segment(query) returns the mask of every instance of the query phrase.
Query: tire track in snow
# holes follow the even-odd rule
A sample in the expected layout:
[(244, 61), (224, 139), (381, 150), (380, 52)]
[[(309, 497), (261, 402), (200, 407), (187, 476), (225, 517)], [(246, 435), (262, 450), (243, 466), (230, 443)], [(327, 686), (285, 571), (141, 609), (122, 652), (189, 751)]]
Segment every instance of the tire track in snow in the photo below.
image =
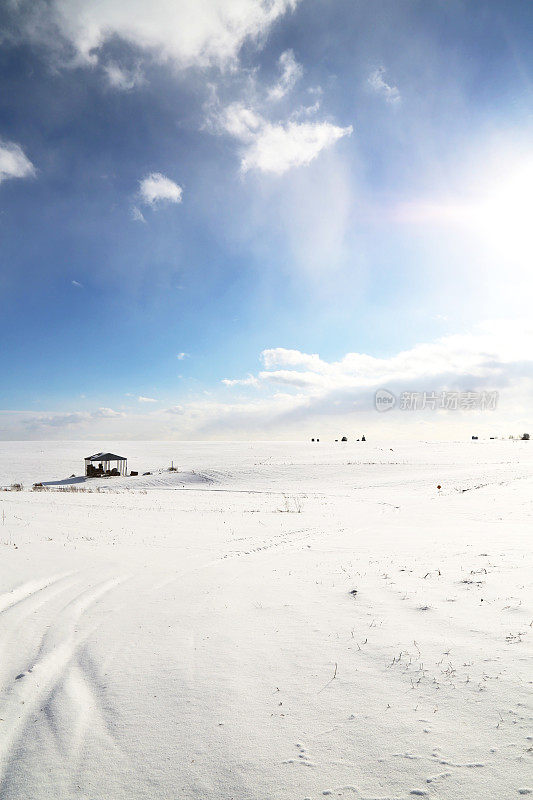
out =
[(109, 749), (115, 747), (116, 743), (106, 721), (101, 702), (97, 702), (98, 694), (79, 662), (78, 656), (69, 663), (62, 680), (52, 691), (43, 710), (49, 727), (52, 732), (63, 762), (69, 764), (69, 772), (73, 776), (77, 773), (84, 755), (83, 744), (88, 730), (90, 729), (92, 738), (97, 737)]
[[(195, 572), (214, 566), (220, 565), (227, 561), (245, 556), (251, 556), (261, 552), (288, 545), (296, 545), (309, 538), (321, 528), (318, 527), (309, 527), (280, 533), (244, 550), (235, 550), (224, 553), (202, 564), (198, 564), (175, 575), (153, 586), (152, 590), (157, 593), (162, 589), (179, 579)], [(231, 540), (224, 542), (226, 546), (231, 543)], [(241, 541), (244, 539), (234, 540), (235, 541)]]
[[(0, 796), (8, 772), (16, 761), (15, 749), (31, 717), (53, 692), (64, 683), (65, 674), (80, 647), (87, 639), (93, 629), (78, 631), (78, 625), (83, 615), (105, 595), (120, 584), (126, 578), (112, 578), (83, 591), (68, 603), (44, 632), (38, 654), (33, 664), (17, 674), (10, 688), (0, 698)], [(32, 596), (28, 587), (35, 583), (38, 591), (54, 581), (31, 582), (20, 587), (18, 592), (9, 593), (21, 599)], [(83, 707), (88, 704), (86, 688), (77, 693)], [(73, 690), (75, 696), (77, 691), (78, 681)]]
[(4, 593), (0, 595), (0, 614), (9, 608), (25, 600), (32, 598), (39, 592), (75, 574), (73, 571), (38, 580), (34, 580), (24, 583), (8, 592)]
[(39, 619), (39, 612), (43, 609), (47, 613), (56, 597), (70, 590), (79, 583), (78, 572), (67, 572), (63, 574), (22, 584), (11, 591), (0, 596), (2, 603), (0, 610), (0, 694), (11, 684), (13, 672), (13, 657), (18, 655), (28, 642), (24, 643), (21, 639), (21, 629), (26, 632), (34, 630), (36, 637), (32, 646), (30, 637), (29, 648), (35, 651), (42, 633), (43, 624)]

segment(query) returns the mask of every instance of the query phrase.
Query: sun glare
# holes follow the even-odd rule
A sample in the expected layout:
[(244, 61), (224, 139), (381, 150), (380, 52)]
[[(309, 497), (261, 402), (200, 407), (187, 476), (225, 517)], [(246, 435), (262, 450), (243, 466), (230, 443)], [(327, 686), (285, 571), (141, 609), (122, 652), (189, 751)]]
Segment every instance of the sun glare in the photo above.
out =
[(530, 262), (533, 244), (533, 157), (515, 170), (510, 177), (492, 188), (486, 199), (471, 206), (466, 216), (489, 245), (495, 247), (503, 254), (519, 262)]

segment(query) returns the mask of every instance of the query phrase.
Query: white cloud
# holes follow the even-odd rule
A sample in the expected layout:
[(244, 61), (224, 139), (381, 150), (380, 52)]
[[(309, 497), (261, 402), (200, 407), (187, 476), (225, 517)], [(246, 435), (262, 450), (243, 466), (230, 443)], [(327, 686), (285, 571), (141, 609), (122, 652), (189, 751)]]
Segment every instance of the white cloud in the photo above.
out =
[(114, 418), (122, 417), (125, 415), (121, 412), (116, 411), (111, 408), (101, 407), (95, 412), (91, 415), (95, 418), (109, 419)]
[(94, 3), (83, 0), (51, 0), (38, 19), (32, 18), (28, 31), (34, 36), (42, 36), (46, 28), (49, 41), (58, 31), (73, 47), (81, 63), (94, 64), (99, 61), (103, 44), (117, 37), (147, 52), (158, 62), (170, 62), (180, 68), (194, 66), (207, 67), (212, 65), (227, 67), (235, 63), (242, 45), (249, 40), (259, 42), (282, 15), (296, 7), (298, 0), (211, 0), (201, 3), (197, 0), (133, 0), (100, 0)]
[(183, 191), (181, 187), (169, 178), (159, 173), (154, 172), (148, 175), (139, 182), (139, 193), (144, 203), (151, 205), (155, 205), (160, 202), (181, 203)]
[(267, 123), (244, 151), (241, 164), (243, 171), (254, 169), (279, 175), (292, 168), (307, 165), (319, 155), (321, 151), (330, 147), (341, 138), (352, 133), (352, 126), (342, 128), (327, 122), (300, 123), (290, 122), (286, 124), (273, 124)]
[(449, 335), (428, 343), (422, 343), (387, 358), (379, 358), (363, 353), (349, 352), (340, 361), (328, 362), (316, 355), (283, 348), (266, 349), (261, 356), (266, 369), (241, 380), (224, 380), (227, 386), (250, 384), (258, 386), (280, 385), (298, 390), (298, 402), (305, 398), (306, 403), (327, 403), (331, 409), (337, 400), (353, 402), (363, 394), (369, 399), (375, 390), (381, 387), (399, 387), (405, 391), (413, 390), (432, 391), (455, 385), (465, 390), (478, 386), (488, 386), (494, 389), (506, 387), (511, 376), (517, 373), (523, 377), (533, 378), (533, 360), (531, 356), (533, 341), (533, 324), (528, 322), (503, 320), (484, 324), (471, 333)]
[[(469, 435), (474, 431), (483, 435), (507, 435), (528, 430), (533, 391), (533, 323), (527, 320), (494, 320), (479, 326), (468, 332), (441, 337), (380, 358), (362, 352), (351, 352), (336, 360), (327, 361), (316, 354), (285, 348), (269, 348), (262, 352), (263, 369), (242, 379), (226, 379), (224, 393), (201, 392), (185, 403), (162, 410), (144, 408), (135, 413), (121, 414), (105, 407), (96, 411), (53, 414), (22, 412), (0, 412), (0, 432), (3, 438), (64, 437), (75, 425), (78, 438), (93, 438), (102, 431), (113, 438), (251, 438), (266, 434), (274, 438), (334, 434), (354, 431), (372, 433), (373, 439), (401, 435), (434, 438), (450, 438)], [(379, 388), (387, 388), (398, 396), (401, 392), (480, 391), (499, 391), (498, 407), (493, 411), (428, 410), (417, 414), (397, 408), (380, 415), (374, 410), (374, 394)], [(243, 385), (256, 387), (252, 397), (243, 397), (240, 389)], [(144, 402), (155, 402), (151, 397)]]
[(45, 415), (41, 414), (23, 420), (26, 426), (31, 429), (43, 427), (60, 428), (69, 428), (73, 426), (78, 426), (91, 423), (91, 421), (103, 419), (117, 419), (125, 416), (122, 412), (118, 412), (110, 408), (104, 408), (102, 407), (93, 412), (75, 412)]
[(103, 68), (106, 75), (109, 86), (114, 89), (125, 91), (129, 91), (145, 82), (144, 76), (139, 65), (132, 69), (125, 69), (113, 62), (108, 62)]
[(244, 142), (253, 142), (254, 139), (265, 124), (265, 120), (257, 113), (252, 109), (245, 106), (241, 103), (235, 102), (226, 107), (215, 119), (215, 125), (225, 132), (237, 139)]
[(40, 426), (48, 427), (68, 427), (85, 422), (89, 419), (91, 415), (80, 412), (73, 412), (66, 414), (60, 414), (40, 417), (34, 422)]
[(300, 64), (296, 61), (293, 50), (288, 50), (281, 54), (278, 62), (281, 72), (279, 82), (269, 89), (268, 94), (269, 99), (274, 101), (282, 99), (294, 86), (303, 74), (303, 70)]
[(74, 286), (78, 288), (84, 288), (84, 285), (80, 282), (76, 280), (72, 280), (71, 283)]
[(384, 98), (386, 102), (392, 105), (399, 105), (401, 102), (401, 95), (397, 87), (387, 83), (384, 78), (386, 71), (382, 65), (371, 73), (368, 79), (368, 84), (376, 94), (378, 94)]
[(229, 387), (236, 386), (259, 386), (260, 382), (257, 377), (250, 375), (246, 378), (242, 379), (223, 379), (222, 382), (225, 385)]
[(165, 413), (177, 415), (182, 415), (185, 413), (185, 409), (181, 405), (177, 405), (166, 409)]
[(139, 396), (138, 398), (138, 402), (143, 403), (154, 403), (158, 401), (154, 398), (147, 397), (145, 396)]
[(321, 360), (318, 354), (308, 354), (295, 350), (283, 348), (273, 348), (262, 351), (261, 356), (264, 365), (266, 369), (271, 369), (275, 366), (292, 367), (300, 366), (308, 368), (318, 372), (326, 370), (329, 365), (325, 362)]
[(0, 140), (0, 183), (7, 179), (33, 177), (36, 173), (34, 166), (25, 154), (19, 145), (13, 142), (4, 142)]
[(292, 168), (308, 165), (319, 155), (321, 151), (330, 147), (342, 137), (351, 135), (353, 130), (352, 126), (340, 127), (328, 122), (298, 122), (294, 121), (270, 123), (254, 110), (239, 103), (233, 103), (219, 114), (216, 121), (220, 129), (231, 135), (242, 143), (241, 160), (241, 168), (243, 172), (256, 169), (262, 172), (280, 175)]

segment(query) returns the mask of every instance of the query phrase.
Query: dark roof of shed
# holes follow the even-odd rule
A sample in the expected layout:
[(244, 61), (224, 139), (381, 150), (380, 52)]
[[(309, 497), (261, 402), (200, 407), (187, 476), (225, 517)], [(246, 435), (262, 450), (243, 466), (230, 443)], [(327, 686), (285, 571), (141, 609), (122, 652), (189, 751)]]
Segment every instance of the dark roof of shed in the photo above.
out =
[(128, 459), (111, 453), (106, 453), (102, 452), (85, 458), (85, 461), (124, 461)]

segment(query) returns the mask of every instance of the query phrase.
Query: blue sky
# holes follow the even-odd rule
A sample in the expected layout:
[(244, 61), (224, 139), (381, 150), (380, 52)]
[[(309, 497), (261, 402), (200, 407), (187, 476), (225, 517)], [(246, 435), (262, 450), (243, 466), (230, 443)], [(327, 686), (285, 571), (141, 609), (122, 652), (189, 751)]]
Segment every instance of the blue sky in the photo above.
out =
[[(500, 391), (498, 413), (477, 423), (504, 434), (527, 424), (531, 397), (531, 281), (533, 181), (531, 5), (525, 2), (289, 0), (210, 0), (201, 6), (193, 1), (47, 0), (7, 3), (0, 14), (0, 187), (2, 383), (0, 387), (1, 438), (190, 437), (306, 436), (309, 431), (384, 427), (371, 407), (375, 389)], [(392, 412), (385, 429), (423, 429), (426, 435), (455, 435), (473, 419), (457, 414), (411, 416)]]

